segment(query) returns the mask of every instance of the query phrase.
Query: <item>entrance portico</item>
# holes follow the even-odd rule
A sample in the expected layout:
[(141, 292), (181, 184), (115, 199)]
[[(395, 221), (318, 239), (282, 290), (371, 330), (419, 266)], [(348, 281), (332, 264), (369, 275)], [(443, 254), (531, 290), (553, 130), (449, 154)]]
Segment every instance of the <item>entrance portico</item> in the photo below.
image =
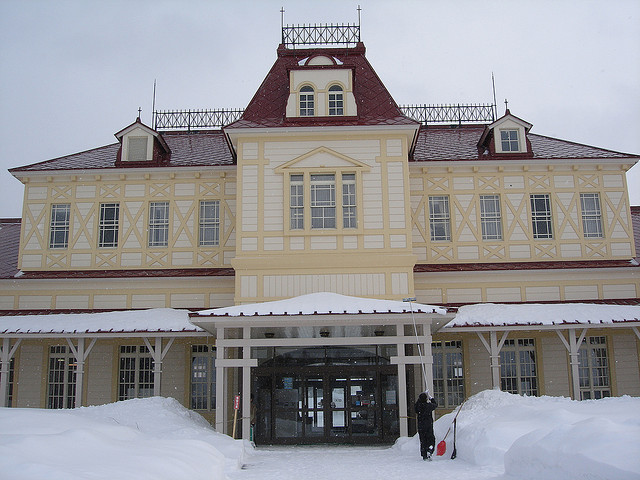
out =
[[(229, 389), (229, 379), (237, 378), (241, 392), (242, 438), (250, 438), (250, 420), (252, 385), (260, 389), (263, 401), (258, 407), (264, 429), (259, 431), (262, 440), (269, 443), (314, 442), (339, 441), (344, 444), (362, 441), (392, 441), (393, 422), (397, 420), (395, 437), (408, 435), (408, 399), (414, 400), (416, 393), (432, 386), (431, 333), (451, 319), (442, 308), (406, 302), (349, 297), (328, 293), (317, 293), (280, 301), (215, 309), (191, 315), (191, 322), (215, 335), (218, 355), (216, 362), (216, 428), (223, 433), (231, 433), (230, 419), (232, 393)], [(396, 417), (392, 421), (382, 422), (384, 415)], [(369, 435), (358, 435), (362, 429), (373, 433)], [(408, 391), (407, 386), (412, 384), (414, 391)], [(368, 425), (375, 418), (376, 425)]]

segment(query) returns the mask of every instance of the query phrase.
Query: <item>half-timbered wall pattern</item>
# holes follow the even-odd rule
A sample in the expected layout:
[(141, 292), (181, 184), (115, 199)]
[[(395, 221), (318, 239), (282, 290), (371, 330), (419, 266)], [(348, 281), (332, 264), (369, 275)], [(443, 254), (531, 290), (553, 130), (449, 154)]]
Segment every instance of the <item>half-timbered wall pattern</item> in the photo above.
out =
[[(159, 175), (110, 177), (97, 175), (91, 180), (63, 177), (40, 183), (35, 179), (26, 184), (24, 206), (24, 226), (21, 244), (21, 270), (36, 270), (149, 269), (212, 267), (229, 267), (231, 258), (235, 255), (235, 220), (236, 198), (235, 171), (196, 174), (189, 177), (168, 174), (163, 178)], [(199, 246), (199, 205), (201, 200), (219, 200), (220, 239), (218, 246)], [(49, 249), (48, 235), (51, 205), (68, 202), (71, 206), (68, 248)], [(169, 202), (168, 246), (164, 247), (148, 247), (149, 206), (150, 202)], [(118, 247), (98, 248), (98, 230), (100, 203), (118, 203), (119, 207)]]
[[(623, 172), (599, 170), (580, 172), (577, 168), (562, 170), (548, 166), (547, 171), (530, 171), (526, 166), (517, 171), (507, 171), (500, 167), (486, 167), (460, 168), (412, 167), (410, 181), (413, 230), (413, 249), (420, 263), (444, 263), (573, 260), (629, 259), (633, 254), (633, 239)], [(502, 240), (482, 240), (479, 197), (488, 194), (500, 196), (503, 234)], [(432, 241), (430, 234), (428, 197), (434, 195), (449, 196), (451, 241)], [(580, 207), (580, 193), (598, 193), (601, 199), (604, 236), (600, 238), (585, 238)], [(539, 193), (550, 195), (552, 219), (552, 239), (536, 239), (533, 234), (530, 201), (530, 195)]]

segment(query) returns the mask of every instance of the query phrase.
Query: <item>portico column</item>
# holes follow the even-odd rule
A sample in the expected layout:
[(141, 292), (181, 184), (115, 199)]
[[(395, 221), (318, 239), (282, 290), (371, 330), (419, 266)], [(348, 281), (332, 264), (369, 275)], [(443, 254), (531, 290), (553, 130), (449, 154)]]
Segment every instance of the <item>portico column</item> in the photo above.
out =
[(82, 337), (77, 339), (77, 348), (74, 344), (71, 338), (67, 338), (67, 342), (74, 356), (76, 363), (75, 380), (76, 378), (74, 406), (76, 408), (82, 406), (82, 402), (84, 387), (84, 370), (85, 362), (89, 354), (98, 339), (94, 337), (89, 345), (85, 350), (85, 338)]
[(579, 338), (576, 338), (576, 329), (568, 329), (568, 343), (560, 331), (556, 330), (557, 334), (569, 352), (571, 371), (572, 397), (575, 401), (580, 399), (579, 363), (579, 348), (586, 335), (587, 329), (584, 328)]
[(10, 362), (22, 339), (18, 339), (11, 349), (11, 342), (10, 338), (4, 338), (1, 351), (0, 352), (0, 407), (6, 407), (8, 403), (8, 393), (10, 369)]
[(224, 340), (224, 328), (216, 328), (216, 343), (217, 347), (216, 352), (216, 403), (215, 410), (216, 414), (215, 421), (215, 430), (226, 435), (227, 431), (227, 418), (225, 405), (227, 400), (227, 383), (225, 375), (226, 373), (225, 368), (221, 366), (223, 362), (218, 360), (225, 360), (225, 347), (220, 345), (220, 340)]
[(508, 330), (504, 332), (499, 342), (497, 339), (497, 332), (494, 330), (490, 330), (490, 343), (488, 343), (481, 332), (476, 332), (488, 352), (490, 356), (490, 364), (492, 379), (492, 388), (496, 390), (500, 390), (500, 372), (499, 353), (503, 346), (508, 334)]
[[(242, 368), (242, 435), (242, 439), (249, 440), (250, 438), (250, 426), (251, 404), (250, 400), (251, 390), (251, 367), (247, 366), (245, 361), (245, 364)], [(249, 345), (251, 327), (243, 327), (243, 339), (245, 344), (242, 348), (243, 352), (243, 360), (247, 360), (251, 358), (251, 348)]]
[[(407, 366), (402, 358), (399, 359), (398, 366), (398, 396), (399, 418), (400, 436), (408, 436), (408, 425), (407, 390), (406, 385), (407, 381), (406, 370)], [(398, 358), (399, 357), (405, 357), (404, 328), (404, 324), (400, 324), (396, 326), (396, 334), (398, 338), (397, 349)]]
[(423, 334), (425, 338), (425, 341), (423, 345), (423, 350), (424, 354), (422, 359), (424, 364), (424, 375), (426, 384), (425, 387), (431, 394), (432, 397), (434, 395), (433, 384), (433, 359), (431, 343), (432, 343), (431, 328), (430, 324), (423, 324)]

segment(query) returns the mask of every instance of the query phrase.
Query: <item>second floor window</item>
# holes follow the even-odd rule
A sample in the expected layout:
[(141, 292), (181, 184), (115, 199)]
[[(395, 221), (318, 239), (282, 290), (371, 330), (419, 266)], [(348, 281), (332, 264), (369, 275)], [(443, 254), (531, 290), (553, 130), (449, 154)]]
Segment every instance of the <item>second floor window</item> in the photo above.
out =
[(119, 203), (102, 203), (100, 207), (99, 232), (98, 237), (98, 247), (118, 247), (119, 214)]
[(480, 202), (481, 219), (482, 239), (484, 240), (502, 240), (501, 211), (499, 195), (480, 195)]
[(215, 246), (219, 245), (219, 227), (220, 223), (219, 206), (219, 200), (200, 201), (199, 235), (199, 246)]
[(314, 91), (312, 87), (308, 86), (305, 86), (300, 89), (299, 100), (300, 116), (315, 116), (315, 104)]
[(585, 238), (599, 238), (603, 237), (602, 219), (599, 195), (598, 193), (581, 193), (580, 197), (582, 217), (583, 231)]
[(169, 202), (150, 202), (149, 212), (148, 247), (163, 247), (168, 245), (169, 219)]
[(344, 115), (344, 110), (343, 89), (338, 85), (334, 85), (329, 88), (329, 116), (338, 115)]
[(355, 174), (342, 174), (342, 189), (343, 193), (342, 197), (343, 219), (343, 228), (357, 228), (356, 201), (356, 185)]
[(532, 219), (533, 239), (553, 239), (551, 206), (549, 194), (532, 194), (530, 197), (530, 202)]
[(335, 180), (335, 175), (331, 174), (311, 174), (311, 228), (336, 228), (336, 203)]
[(49, 239), (49, 248), (67, 248), (69, 239), (70, 217), (70, 204), (53, 204), (51, 207), (50, 234)]
[(432, 241), (451, 241), (450, 224), (449, 196), (429, 196), (428, 202), (429, 204), (429, 214), (430, 236)]

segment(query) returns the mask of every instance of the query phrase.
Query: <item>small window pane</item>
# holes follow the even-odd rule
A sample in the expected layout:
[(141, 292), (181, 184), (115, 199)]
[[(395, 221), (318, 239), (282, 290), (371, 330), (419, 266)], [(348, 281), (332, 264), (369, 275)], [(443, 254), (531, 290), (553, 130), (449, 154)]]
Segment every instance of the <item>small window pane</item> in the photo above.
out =
[(599, 193), (581, 193), (580, 195), (584, 236), (586, 238), (600, 238), (604, 236), (603, 232)]
[(99, 235), (98, 236), (98, 247), (103, 248), (110, 247), (118, 247), (119, 212), (119, 203), (106, 203), (100, 205)]
[(68, 246), (70, 219), (70, 204), (53, 204), (51, 208), (50, 235), (49, 244), (50, 248), (67, 248)]
[(343, 206), (343, 228), (357, 228), (356, 207), (356, 191), (355, 174), (342, 174), (342, 186), (343, 194), (342, 198)]
[(501, 216), (500, 197), (497, 195), (481, 195), (480, 198), (481, 222), (482, 236), (483, 240), (502, 240), (502, 235)]
[(290, 228), (293, 230), (304, 229), (304, 190), (303, 175), (291, 175), (290, 180)]
[(317, 174), (311, 176), (311, 228), (336, 228), (336, 207), (335, 184), (335, 175), (331, 174)]
[(219, 213), (219, 200), (212, 200), (210, 201), (201, 201), (200, 204), (199, 241), (200, 246), (215, 246), (219, 245), (219, 226), (220, 222)]
[(502, 152), (519, 152), (518, 130), (500, 130)]
[(147, 145), (148, 141), (147, 137), (129, 137), (128, 140), (128, 157), (127, 157), (129, 161), (147, 161)]
[(169, 219), (169, 202), (151, 202), (149, 210), (149, 246), (151, 247), (168, 246)]
[(532, 194), (530, 197), (530, 201), (532, 220), (533, 237), (536, 239), (549, 239), (553, 238), (552, 225), (550, 198), (549, 194)]
[(308, 86), (301, 87), (299, 98), (300, 116), (314, 116), (315, 112), (314, 105), (314, 91), (312, 87)]
[(329, 88), (329, 115), (343, 115), (344, 111), (343, 90), (339, 85), (334, 85)]
[(451, 241), (450, 226), (449, 199), (448, 196), (429, 196), (429, 219), (431, 239), (433, 241)]

